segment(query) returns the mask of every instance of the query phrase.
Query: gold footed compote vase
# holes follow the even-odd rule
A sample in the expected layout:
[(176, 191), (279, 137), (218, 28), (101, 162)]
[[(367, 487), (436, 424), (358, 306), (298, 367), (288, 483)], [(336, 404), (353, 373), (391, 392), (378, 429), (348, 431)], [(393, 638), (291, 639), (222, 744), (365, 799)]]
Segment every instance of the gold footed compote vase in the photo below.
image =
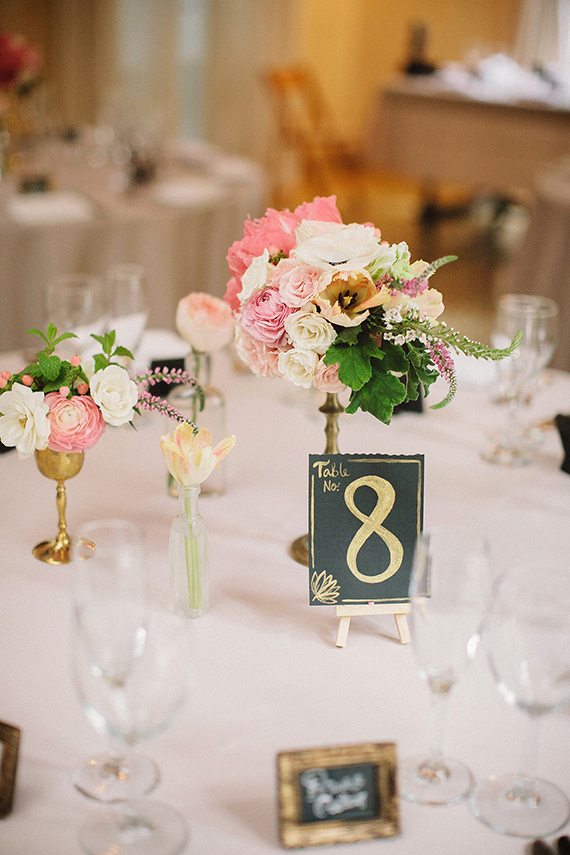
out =
[[(345, 411), (339, 401), (337, 393), (327, 393), (325, 402), (318, 410), (326, 415), (325, 436), (326, 434), (326, 446), (323, 454), (335, 454), (339, 453), (338, 442), (338, 416)], [(294, 540), (290, 547), (289, 552), (290, 556), (301, 565), (309, 566), (308, 545), (308, 534), (304, 534)]]
[(84, 452), (69, 453), (53, 451), (49, 449), (35, 451), (36, 464), (40, 472), (47, 478), (57, 481), (56, 501), (59, 521), (59, 532), (54, 539), (42, 542), (35, 546), (33, 553), (36, 558), (47, 563), (57, 565), (70, 563), (71, 539), (67, 532), (66, 516), (65, 516), (67, 500), (66, 496), (65, 481), (79, 473), (84, 463)]

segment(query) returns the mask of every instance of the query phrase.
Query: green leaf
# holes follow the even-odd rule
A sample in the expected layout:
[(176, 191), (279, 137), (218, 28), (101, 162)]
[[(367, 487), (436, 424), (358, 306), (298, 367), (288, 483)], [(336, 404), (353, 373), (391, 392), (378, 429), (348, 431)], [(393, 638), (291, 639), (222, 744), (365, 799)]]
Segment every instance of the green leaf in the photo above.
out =
[(97, 354), (94, 356), (95, 370), (96, 372), (108, 366), (108, 361), (107, 357), (103, 354)]
[(59, 375), (61, 368), (61, 359), (55, 355), (52, 355), (48, 357), (44, 356), (40, 356), (38, 360), (42, 375), (49, 381), (54, 381)]
[(383, 366), (384, 370), (400, 373), (406, 373), (409, 365), (409, 359), (402, 346), (394, 344), (391, 340), (383, 340), (382, 345), (382, 351), (384, 355)]
[(118, 346), (113, 352), (112, 356), (124, 356), (129, 358), (134, 359), (134, 357), (130, 350), (122, 346)]
[(54, 341), (57, 335), (57, 330), (56, 326), (52, 323), (51, 322), (48, 324), (47, 331), (47, 339), (51, 344)]
[(373, 362), (371, 379), (360, 389), (352, 392), (349, 403), (346, 409), (346, 413), (354, 413), (358, 409), (369, 412), (385, 424), (390, 424), (392, 414), (394, 406), (403, 402), (406, 398), (406, 390), (404, 385), (395, 375), (383, 371), (383, 363)]
[(58, 336), (53, 342), (54, 346), (60, 343), (61, 341), (72, 338), (77, 338), (79, 337), (75, 334), (70, 332), (66, 332)]
[(339, 364), (339, 370), (338, 375), (341, 382), (353, 389), (358, 390), (368, 381), (371, 375), (370, 356), (359, 348), (344, 344), (337, 345), (333, 344), (328, 349), (324, 357), (324, 361), (326, 365)]
[(27, 330), (27, 334), (34, 334), (40, 336), (45, 342), (49, 344), (49, 342), (44, 333), (39, 330), (35, 328), (34, 328)]
[(358, 341), (358, 337), (361, 330), (361, 326), (355, 326), (353, 327), (344, 327), (338, 334), (335, 343), (343, 342), (352, 345), (356, 344)]
[(105, 340), (105, 336), (100, 336), (92, 333), (90, 337), (94, 338), (103, 348)]
[(22, 373), (23, 374), (28, 374), (34, 378), (39, 377), (37, 376), (42, 376), (43, 372), (38, 363), (32, 363), (26, 367)]

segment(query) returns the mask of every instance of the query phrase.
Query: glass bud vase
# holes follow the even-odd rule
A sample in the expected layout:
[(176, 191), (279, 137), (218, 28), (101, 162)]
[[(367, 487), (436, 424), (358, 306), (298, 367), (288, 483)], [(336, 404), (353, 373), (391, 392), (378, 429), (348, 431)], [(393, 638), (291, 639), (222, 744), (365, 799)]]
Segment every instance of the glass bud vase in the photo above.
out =
[(170, 536), (169, 552), (170, 574), (170, 592), (171, 606), (177, 613), (193, 618), (199, 617), (208, 610), (209, 602), (207, 541), (204, 521), (200, 515), (198, 499), (200, 492), (200, 486), (186, 487), (177, 483), (180, 505), (178, 514), (173, 521)]
[[(200, 411), (200, 398), (194, 387), (187, 385), (182, 385), (174, 387), (168, 396), (168, 403), (181, 412), (199, 428), (204, 427), (208, 429), (212, 436), (212, 442), (214, 446), (226, 436), (225, 400), (222, 392), (211, 384), (211, 354), (193, 351), (186, 358), (185, 367), (186, 371), (196, 378), (204, 393), (204, 406)], [(225, 490), (225, 468), (216, 468), (202, 485), (202, 495), (222, 495)], [(176, 495), (176, 483), (170, 483), (169, 491), (172, 495)]]

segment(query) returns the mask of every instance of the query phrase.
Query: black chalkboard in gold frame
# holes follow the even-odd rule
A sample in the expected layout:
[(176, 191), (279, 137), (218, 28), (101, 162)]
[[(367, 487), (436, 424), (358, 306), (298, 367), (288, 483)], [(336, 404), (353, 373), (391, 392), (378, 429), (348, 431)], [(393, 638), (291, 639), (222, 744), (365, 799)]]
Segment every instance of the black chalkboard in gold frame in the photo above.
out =
[(11, 812), (14, 794), (20, 735), (20, 729), (0, 721), (0, 819), (6, 816)]
[(362, 841), (398, 835), (400, 831), (396, 779), (396, 748), (394, 743), (371, 743), (358, 745), (311, 749), (279, 753), (278, 758), (279, 814), (279, 835), (283, 848), (296, 848)]

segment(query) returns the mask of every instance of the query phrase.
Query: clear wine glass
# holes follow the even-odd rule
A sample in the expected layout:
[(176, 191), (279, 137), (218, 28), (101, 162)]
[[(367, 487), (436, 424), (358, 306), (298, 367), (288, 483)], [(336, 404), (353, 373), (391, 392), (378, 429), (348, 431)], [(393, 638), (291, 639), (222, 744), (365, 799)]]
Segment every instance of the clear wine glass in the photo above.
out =
[(531, 295), (507, 294), (500, 299), (492, 335), (493, 347), (505, 347), (519, 330), (524, 333), (521, 342), (512, 355), (497, 364), (502, 398), (507, 402), (507, 415), (504, 428), (491, 447), (482, 453), (483, 458), (489, 462), (507, 466), (522, 466), (533, 461), (533, 444), (522, 422), (522, 408), (537, 379), (552, 357), (558, 342), (558, 305), (548, 298)]
[(473, 785), (472, 773), (464, 764), (445, 755), (444, 744), (448, 698), (470, 659), (474, 656), (478, 647), (482, 623), (487, 609), (491, 586), (487, 544), (479, 534), (461, 526), (438, 526), (424, 532), (416, 546), (409, 590), (411, 605), (411, 630), (412, 642), (421, 675), (429, 687), (431, 704), (431, 749), (427, 755), (404, 759), (400, 764), (399, 779), (400, 796), (414, 802), (431, 805), (453, 804), (467, 797)]
[[(90, 594), (74, 612), (73, 670), (76, 687), (86, 715), (96, 728), (109, 734), (114, 741), (123, 744), (128, 752), (142, 740), (154, 737), (165, 730), (185, 700), (189, 675), (189, 651), (188, 622), (176, 614), (151, 608), (140, 592), (140, 585), (132, 580), (129, 567), (124, 585), (116, 586), (111, 578), (97, 585), (95, 595)], [(179, 813), (164, 805), (146, 801), (134, 777), (127, 774), (127, 787), (119, 806), (93, 815), (80, 829), (80, 843), (87, 855), (152, 855), (174, 855), (182, 851), (188, 839), (187, 822)], [(89, 576), (99, 549), (97, 542), (94, 548), (79, 544), (77, 554), (87, 559), (79, 573)], [(85, 528), (82, 534), (83, 541), (100, 536), (100, 530)], [(120, 560), (108, 577), (123, 573)]]
[(148, 311), (145, 282), (145, 272), (142, 265), (125, 263), (113, 265), (107, 272), (107, 298), (109, 315), (108, 328), (116, 330), (116, 342), (131, 351), (135, 356), (144, 334), (148, 317)]
[[(139, 526), (123, 520), (103, 520), (86, 524), (73, 544), (72, 555), (77, 571), (73, 593), (72, 656), (75, 665), (80, 651), (88, 644), (92, 657), (107, 674), (124, 672), (136, 655), (147, 621), (146, 555), (144, 534)], [(105, 802), (124, 800), (134, 793), (150, 793), (159, 781), (158, 769), (152, 760), (134, 751), (115, 737), (95, 708), (85, 701), (84, 711), (94, 728), (106, 738), (108, 750), (91, 757), (76, 767), (71, 776), (76, 788), (86, 796)]]
[(528, 715), (528, 730), (520, 773), (492, 777), (476, 786), (470, 801), (473, 812), (484, 823), (500, 833), (529, 838), (546, 837), (563, 827), (570, 817), (570, 802), (566, 795), (556, 786), (535, 776), (538, 747), (538, 728), (543, 716), (570, 704), (570, 578), (566, 572), (556, 572), (551, 562), (540, 566), (513, 569), (500, 580), (487, 621), (486, 635), (490, 666), (501, 694), (509, 704), (517, 707)]
[(77, 354), (85, 358), (101, 348), (90, 334), (103, 335), (106, 327), (106, 306), (104, 282), (100, 277), (83, 274), (67, 274), (55, 278), (48, 285), (46, 291), (46, 303), (47, 321), (55, 324), (60, 332), (73, 332), (78, 337), (63, 341), (58, 347), (58, 351), (65, 359)]

